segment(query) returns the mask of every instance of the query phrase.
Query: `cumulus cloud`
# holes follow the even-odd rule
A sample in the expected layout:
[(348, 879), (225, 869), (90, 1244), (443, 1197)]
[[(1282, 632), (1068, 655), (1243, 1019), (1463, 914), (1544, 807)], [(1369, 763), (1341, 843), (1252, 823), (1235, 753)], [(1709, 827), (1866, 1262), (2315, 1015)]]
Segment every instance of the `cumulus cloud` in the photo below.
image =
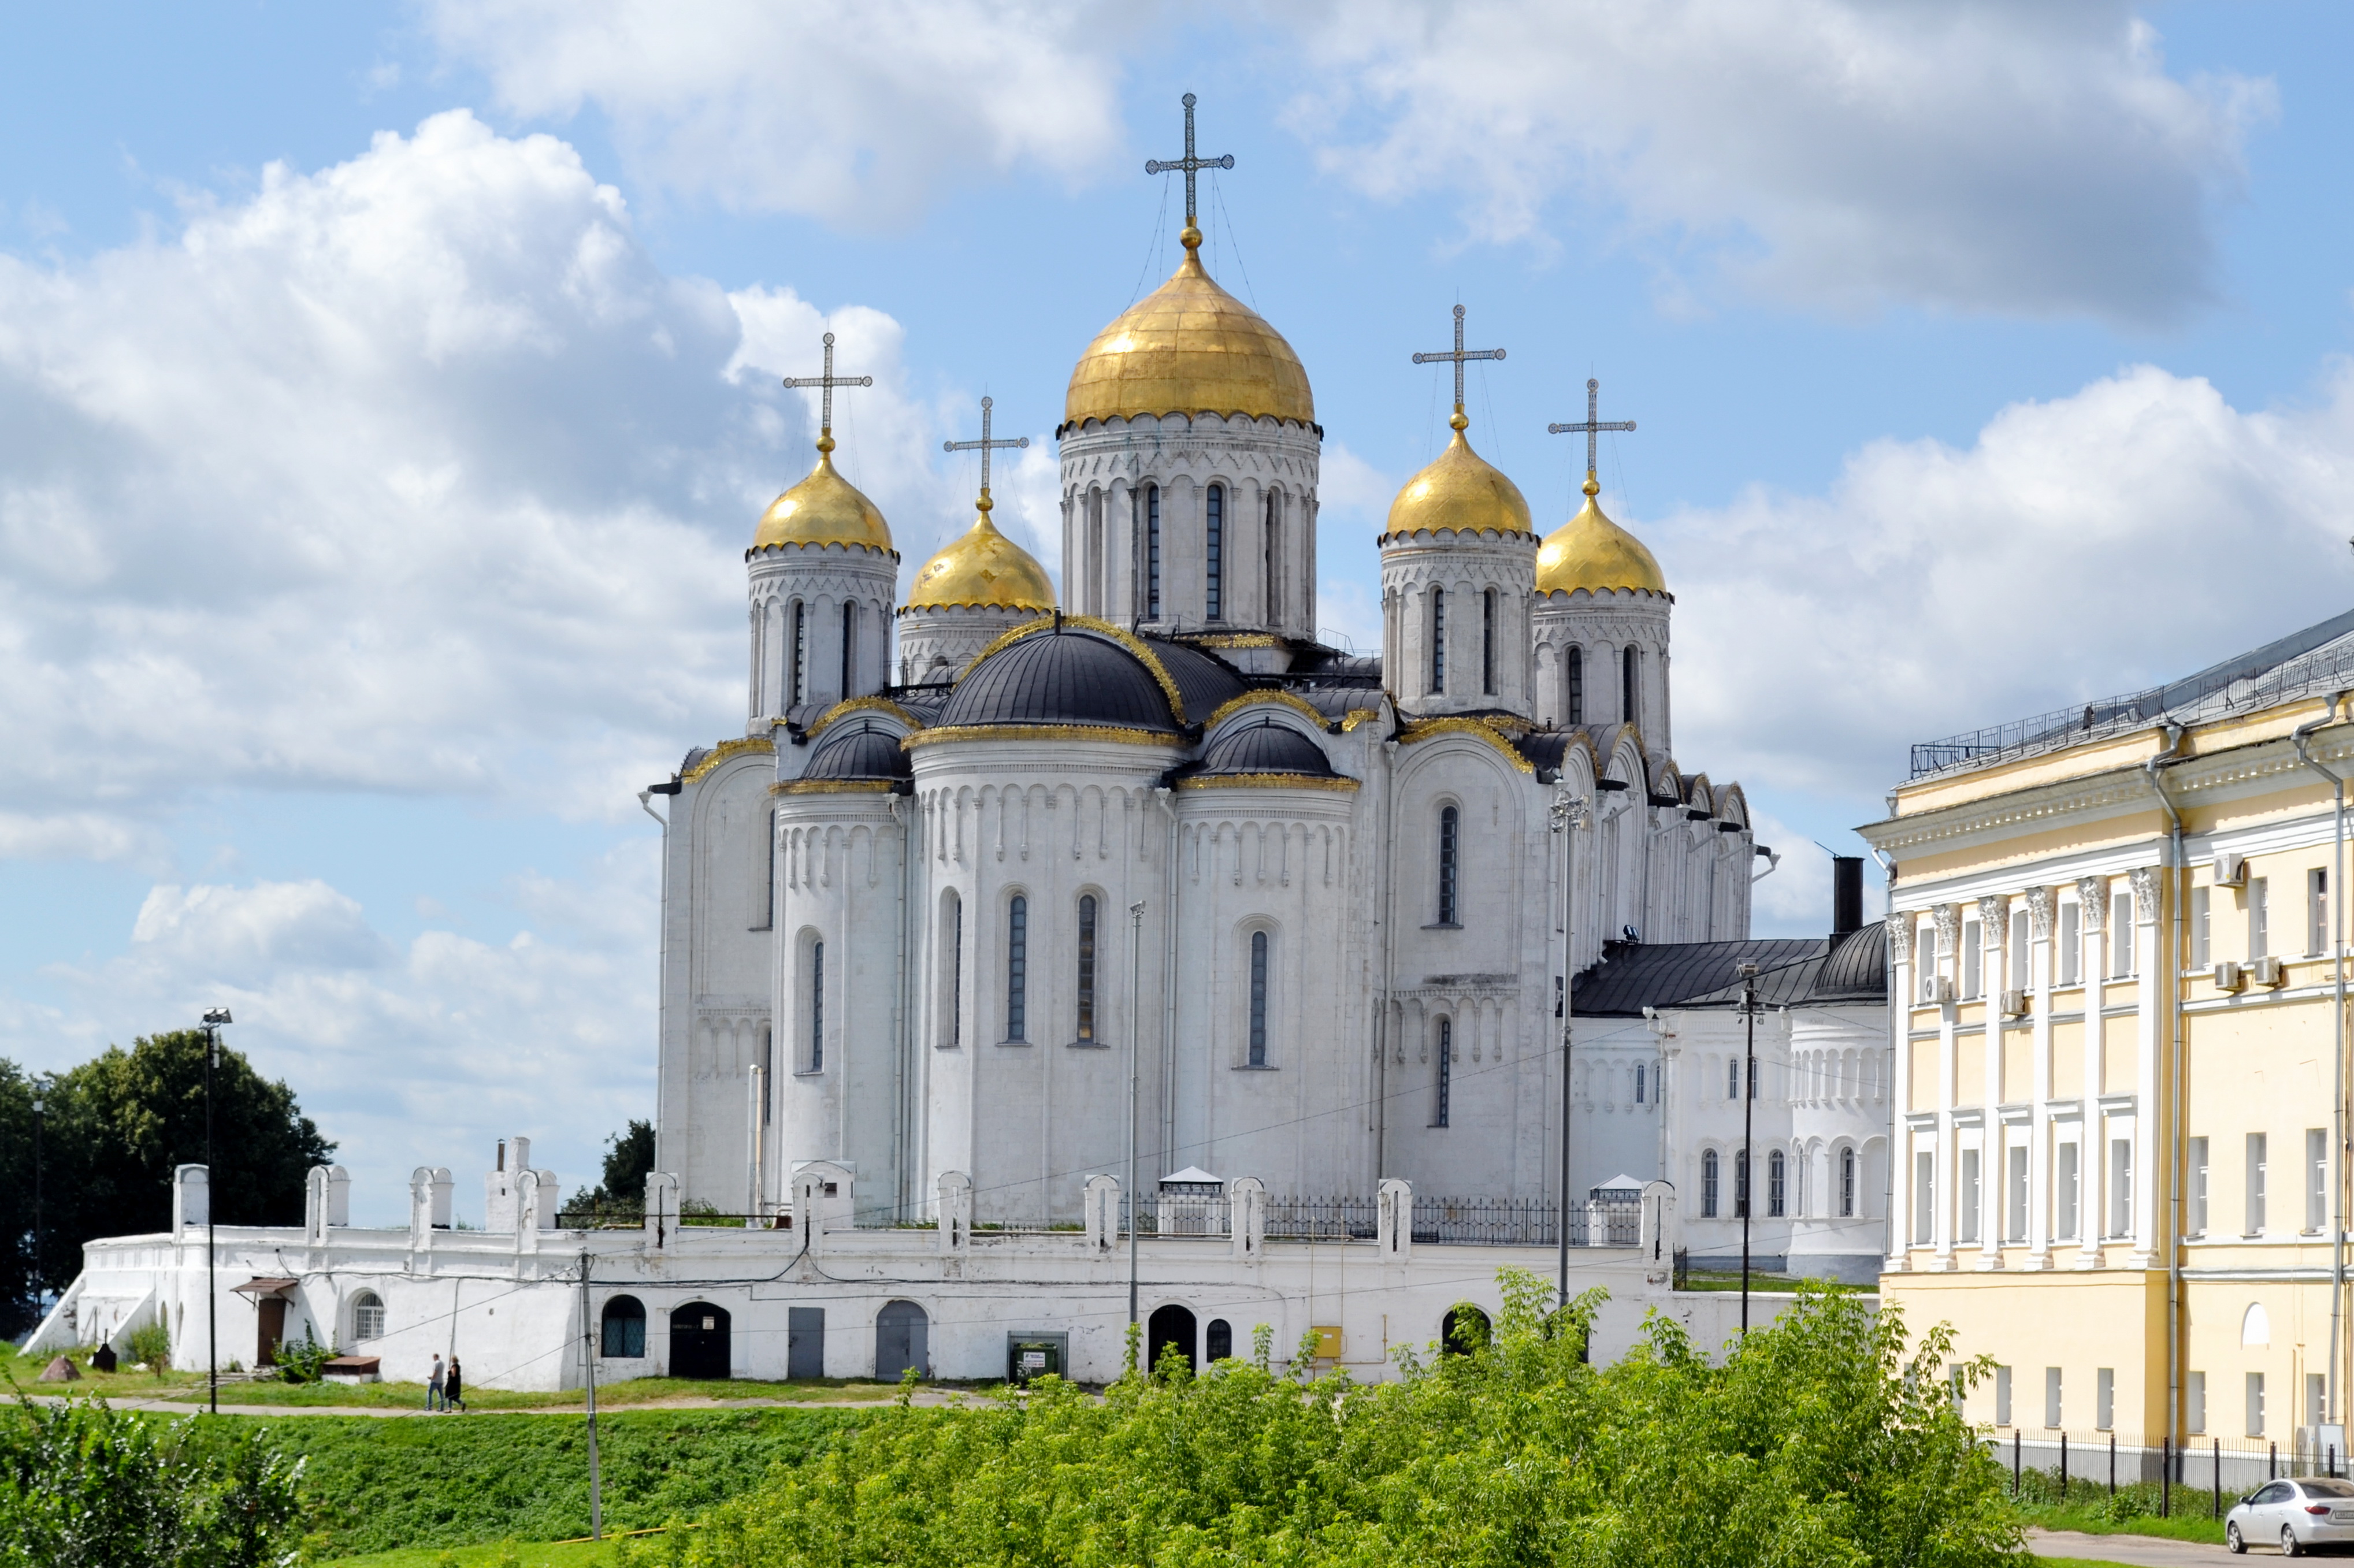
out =
[(1605, 224), (1656, 258), (1669, 296), (1686, 288), (1694, 260), (1722, 268), (1739, 285), (1803, 304), (1849, 311), (1892, 302), (2036, 315), (2073, 312), (2140, 321), (2169, 318), (2211, 293), (2214, 252), (2204, 215), (2214, 197), (2236, 188), (2243, 133), (2272, 107), (2270, 85), (2231, 77), (2185, 82), (2167, 75), (2156, 36), (2125, 0), (2058, 6), (2020, 0), (1918, 6), (1820, 0), (1372, 0), (1297, 11), (1321, 72), (1291, 108), (1291, 122), (1323, 147), (1329, 169), (1376, 196), (1463, 188), (1468, 233), (1483, 240), (1515, 240), (1591, 228), (1590, 208), (1558, 209), (1562, 196), (1602, 205)]
[(548, 0), (430, 0), (427, 25), (442, 48), (486, 71), (501, 105), (521, 115), (566, 119), (591, 103), (606, 114), (634, 172), (653, 184), (745, 208), (791, 211), (860, 228), (907, 221), (938, 187), (1030, 167), (1069, 181), (1101, 172), (1123, 145), (1115, 105), (1122, 47), (1152, 26), (1155, 9), (1083, 0), (1037, 0), (1010, 6), (972, 0), (875, 0), (854, 7), (733, 0), (687, 8), (634, 0), (584, 6)]
[(2161, 683), (2346, 609), (2354, 583), (2344, 500), (2354, 479), (2354, 366), (2338, 365), (2308, 406), (2249, 412), (2233, 409), (2210, 383), (2145, 366), (2124, 369), (2063, 398), (2005, 408), (1965, 450), (1934, 441), (1880, 441), (1855, 452), (1826, 495), (1793, 496), (1755, 490), (1723, 510), (1688, 512), (1637, 526), (1658, 546), (1676, 596), (1677, 748), (1712, 774), (1850, 802), (1876, 817), (1880, 791), (1905, 777), (1907, 744)]

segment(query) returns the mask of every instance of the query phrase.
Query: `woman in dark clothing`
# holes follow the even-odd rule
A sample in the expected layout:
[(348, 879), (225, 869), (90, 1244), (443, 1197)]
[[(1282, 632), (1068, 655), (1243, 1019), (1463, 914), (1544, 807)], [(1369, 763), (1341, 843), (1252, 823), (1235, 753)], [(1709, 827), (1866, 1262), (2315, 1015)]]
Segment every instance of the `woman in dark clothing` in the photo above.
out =
[(450, 1359), (444, 1384), (445, 1409), (454, 1408), (462, 1413), (466, 1409), (462, 1397), (462, 1386), (459, 1358), (453, 1353)]

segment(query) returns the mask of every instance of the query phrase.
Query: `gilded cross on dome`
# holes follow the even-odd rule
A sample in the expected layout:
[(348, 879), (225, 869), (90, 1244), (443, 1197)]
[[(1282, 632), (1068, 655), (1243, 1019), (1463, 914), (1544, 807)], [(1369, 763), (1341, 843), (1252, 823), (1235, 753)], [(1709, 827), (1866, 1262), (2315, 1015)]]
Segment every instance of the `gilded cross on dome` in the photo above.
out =
[(1597, 432), (1615, 431), (1633, 431), (1638, 428), (1633, 420), (1604, 422), (1598, 420), (1598, 379), (1589, 378), (1586, 387), (1588, 397), (1587, 419), (1581, 423), (1553, 423), (1547, 425), (1548, 433), (1583, 433), (1586, 436), (1588, 448), (1586, 470), (1589, 486), (1596, 482), (1596, 450)]
[(1507, 357), (1505, 349), (1467, 350), (1464, 346), (1466, 309), (1458, 303), (1453, 310), (1455, 346), (1451, 352), (1416, 353), (1412, 360), (1416, 365), (1452, 361), (1454, 366), (1454, 415), (1449, 426), (1459, 430), (1467, 427), (1468, 419), (1464, 414), (1465, 392), (1464, 364), (1473, 360), (1502, 360)]
[(943, 443), (944, 452), (975, 450), (981, 451), (981, 473), (978, 508), (984, 513), (990, 512), (992, 504), (990, 496), (990, 454), (992, 450), (1023, 450), (1030, 445), (1029, 437), (992, 440), (991, 435), (992, 399), (985, 396), (981, 400), (981, 435), (978, 440), (949, 440)]
[(1231, 154), (1211, 158), (1196, 156), (1194, 117), (1196, 96), (1189, 90), (1182, 99), (1184, 113), (1184, 157), (1178, 161), (1148, 160), (1145, 166), (1149, 175), (1182, 171), (1185, 177), (1185, 228), (1180, 241), (1189, 249), (1198, 249), (1202, 239), (1197, 221), (1196, 171), (1204, 168), (1232, 169), (1236, 162)]
[(832, 389), (837, 386), (867, 387), (873, 385), (873, 376), (836, 376), (833, 373), (834, 334), (828, 332), (823, 335), (823, 374), (813, 377), (786, 377), (781, 384), (788, 388), (822, 387), (822, 436), (818, 446), (821, 452), (830, 452), (834, 447), (831, 433), (831, 412)]

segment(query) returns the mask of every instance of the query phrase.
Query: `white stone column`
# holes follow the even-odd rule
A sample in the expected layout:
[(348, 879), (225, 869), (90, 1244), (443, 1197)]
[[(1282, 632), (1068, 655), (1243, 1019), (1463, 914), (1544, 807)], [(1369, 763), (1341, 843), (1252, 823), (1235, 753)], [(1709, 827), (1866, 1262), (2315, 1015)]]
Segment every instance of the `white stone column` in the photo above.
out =
[(2052, 1135), (2051, 1110), (2052, 1061), (2051, 995), (2056, 969), (2052, 936), (2056, 899), (2053, 888), (2040, 886), (2026, 890), (2025, 900), (2030, 920), (2030, 971), (2025, 982), (2029, 989), (2032, 1033), (2031, 1053), (2032, 1118), (2031, 1124), (2028, 1244), (2031, 1252), (2026, 1267), (2038, 1272), (2052, 1267), (2051, 1165)]
[[(1980, 1181), (1978, 1197), (1980, 1247), (1975, 1267), (1981, 1272), (2000, 1270), (2005, 1169), (2004, 1127), (1999, 1110), (2002, 1097), (2002, 1071), (2007, 1028), (2002, 1008), (2003, 992), (2010, 987), (2009, 943), (2009, 896), (1992, 895), (1980, 898), (1976, 908), (1981, 925), (1980, 982), (1985, 991), (1983, 1094), (1980, 1146)], [(1989, 944), (1996, 958), (1988, 963)], [(1994, 983), (1986, 984), (1989, 970)]]
[(1886, 1216), (1890, 1242), (1884, 1266), (1889, 1273), (1910, 1270), (1912, 1154), (1905, 1117), (1912, 1102), (1910, 1033), (1913, 1002), (1918, 991), (1914, 958), (1916, 911), (1891, 910), (1885, 927), (1891, 961), (1889, 1033), (1891, 1042), (1890, 1105), (1890, 1202), (1893, 1212)]
[(2084, 981), (2084, 1098), (2080, 1128), (2078, 1227), (2081, 1245), (2075, 1267), (2088, 1269), (2101, 1268), (2105, 1261), (2101, 1239), (2106, 1224), (2106, 1160), (2105, 1131), (2099, 1104), (2104, 1086), (2102, 1072), (2104, 1022), (2101, 1015), (2105, 986), (2107, 886), (2105, 878), (2087, 877), (2078, 881), (2082, 949), (2095, 956), (2091, 962), (2079, 961)]
[[(1955, 1102), (1958, 1045), (1956, 1033), (1958, 1002), (1948, 1001), (1939, 1009), (1938, 1074), (1935, 1097), (1938, 1183), (1934, 1194), (1932, 1272), (1952, 1272), (1956, 1268), (1956, 1244), (1959, 1165)], [(1949, 903), (1936, 905), (1934, 913), (1938, 942), (1937, 976), (1951, 982), (1956, 998), (1961, 992), (1958, 975), (1960, 906)]]
[(2159, 1257), (2158, 1154), (2162, 1011), (2167, 991), (2179, 983), (2175, 971), (2179, 966), (2164, 939), (2161, 867), (2137, 867), (2130, 873), (2136, 924), (2137, 1024), (2136, 1116), (2134, 1135), (2133, 1236), (2127, 1267), (2156, 1267)]

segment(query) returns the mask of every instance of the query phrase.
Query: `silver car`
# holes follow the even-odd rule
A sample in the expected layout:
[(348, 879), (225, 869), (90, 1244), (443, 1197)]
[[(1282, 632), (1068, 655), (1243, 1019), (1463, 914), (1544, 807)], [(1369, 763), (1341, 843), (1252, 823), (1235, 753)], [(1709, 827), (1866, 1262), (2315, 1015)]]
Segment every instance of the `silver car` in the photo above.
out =
[(2296, 1556), (2320, 1545), (2354, 1544), (2354, 1481), (2325, 1478), (2302, 1478), (2270, 1481), (2252, 1494), (2240, 1499), (2226, 1515), (2226, 1542), (2231, 1552), (2244, 1552), (2251, 1542), (2268, 1544), (2277, 1541), (2283, 1555)]

